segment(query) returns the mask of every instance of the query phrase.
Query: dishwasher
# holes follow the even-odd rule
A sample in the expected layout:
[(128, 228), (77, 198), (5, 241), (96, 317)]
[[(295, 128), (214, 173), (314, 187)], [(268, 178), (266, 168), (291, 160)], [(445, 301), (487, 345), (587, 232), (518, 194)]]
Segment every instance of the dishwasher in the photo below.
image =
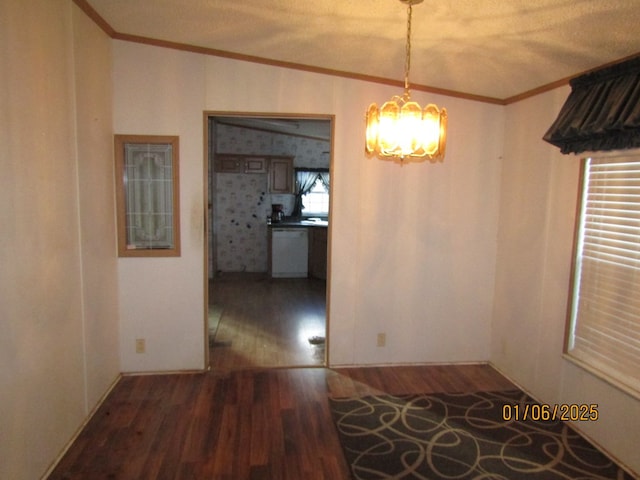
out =
[(305, 278), (308, 274), (308, 228), (278, 228), (276, 227), (271, 230), (272, 237), (271, 268), (271, 275), (275, 278)]

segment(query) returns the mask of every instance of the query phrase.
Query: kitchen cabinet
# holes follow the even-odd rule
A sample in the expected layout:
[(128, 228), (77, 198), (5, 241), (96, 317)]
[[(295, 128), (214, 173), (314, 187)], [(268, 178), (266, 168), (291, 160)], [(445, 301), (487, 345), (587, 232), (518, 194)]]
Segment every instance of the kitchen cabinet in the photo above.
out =
[(269, 157), (269, 193), (286, 194), (293, 193), (293, 157)]
[(215, 171), (219, 173), (244, 173), (244, 166), (243, 157), (239, 155), (228, 155), (215, 155)]
[(266, 157), (247, 156), (245, 159), (245, 165), (244, 169), (245, 173), (267, 173), (268, 166), (268, 162)]
[(253, 156), (230, 154), (218, 154), (215, 158), (215, 171), (219, 173), (267, 173), (268, 165), (268, 161), (266, 157), (260, 156)]
[(309, 263), (308, 268), (310, 277), (322, 279), (326, 280), (327, 274), (327, 228), (319, 227), (314, 227), (309, 229), (310, 230), (309, 239)]

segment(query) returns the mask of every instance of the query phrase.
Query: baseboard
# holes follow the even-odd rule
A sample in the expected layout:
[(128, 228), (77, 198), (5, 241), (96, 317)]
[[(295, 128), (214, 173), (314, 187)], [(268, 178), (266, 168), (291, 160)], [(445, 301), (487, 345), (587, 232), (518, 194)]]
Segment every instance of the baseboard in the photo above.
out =
[(201, 374), (206, 373), (210, 371), (210, 367), (203, 369), (176, 370), (158, 371), (143, 371), (135, 372), (137, 371), (129, 372), (122, 372), (121, 376), (125, 377), (132, 376), (139, 376), (162, 375), (169, 375), (192, 374)]
[(422, 366), (426, 367), (433, 366), (439, 366), (472, 365), (491, 365), (487, 360), (479, 360), (477, 361), (442, 362), (417, 362), (395, 363), (386, 363), (364, 364), (334, 364), (328, 365), (325, 367), (331, 369), (350, 368), (369, 368), (392, 367), (399, 367)]
[(41, 477), (41, 480), (46, 479), (53, 471), (87, 425), (102, 405), (106, 399), (121, 379), (123, 375), (120, 372), (88, 414), (80, 425), (48, 468)]

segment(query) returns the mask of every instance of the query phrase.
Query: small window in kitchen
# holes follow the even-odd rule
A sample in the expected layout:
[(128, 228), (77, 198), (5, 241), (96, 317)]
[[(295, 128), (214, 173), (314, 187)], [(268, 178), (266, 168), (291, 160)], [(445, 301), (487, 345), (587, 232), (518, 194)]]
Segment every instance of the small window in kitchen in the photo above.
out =
[(302, 196), (302, 215), (307, 216), (327, 216), (329, 212), (329, 193), (322, 180), (319, 176), (313, 186), (308, 192)]

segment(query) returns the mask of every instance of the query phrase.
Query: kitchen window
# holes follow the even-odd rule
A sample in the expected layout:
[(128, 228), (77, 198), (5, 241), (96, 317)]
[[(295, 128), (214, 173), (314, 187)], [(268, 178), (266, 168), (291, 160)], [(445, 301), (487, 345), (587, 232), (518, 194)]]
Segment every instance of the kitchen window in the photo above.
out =
[(567, 357), (593, 373), (635, 396), (640, 398), (640, 287), (640, 151), (634, 154), (584, 159), (580, 204), (576, 237), (571, 308), (565, 349)]
[(317, 178), (312, 188), (307, 193), (302, 196), (302, 200), (303, 204), (302, 213), (305, 216), (327, 216), (329, 212), (329, 193), (325, 187), (321, 179)]
[(315, 169), (311, 168), (295, 168), (296, 195), (293, 216), (302, 217), (319, 216), (324, 217), (328, 216), (329, 212), (330, 175), (328, 169), (319, 168)]

